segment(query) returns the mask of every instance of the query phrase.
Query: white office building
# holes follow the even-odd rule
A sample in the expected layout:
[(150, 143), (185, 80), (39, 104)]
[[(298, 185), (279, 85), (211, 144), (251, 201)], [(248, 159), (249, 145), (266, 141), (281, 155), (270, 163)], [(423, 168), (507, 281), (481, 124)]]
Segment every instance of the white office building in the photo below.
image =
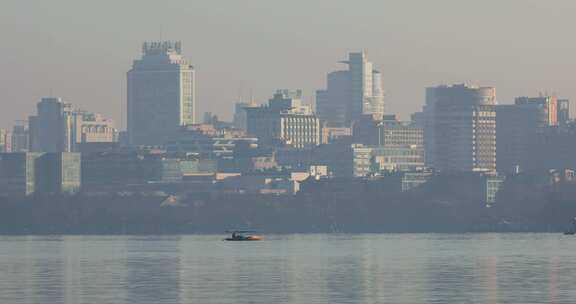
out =
[(195, 99), (195, 74), (193, 66), (181, 56), (181, 42), (147, 42), (143, 44), (143, 55), (141, 59), (134, 61), (132, 69), (127, 73), (127, 92), (128, 136), (130, 145), (163, 145), (167, 139), (173, 137), (181, 126), (195, 123), (196, 104)]

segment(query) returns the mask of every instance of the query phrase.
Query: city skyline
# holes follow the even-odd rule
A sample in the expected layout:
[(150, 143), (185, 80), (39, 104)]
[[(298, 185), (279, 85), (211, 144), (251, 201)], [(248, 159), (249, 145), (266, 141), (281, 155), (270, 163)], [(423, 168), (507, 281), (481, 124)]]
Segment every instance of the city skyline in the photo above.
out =
[(208, 1), (204, 0), (40, 1), (0, 0), (0, 270), (0, 303), (67, 303), (247, 303), (570, 303), (574, 302), (576, 242), (576, 117), (574, 75), (576, 69), (575, 0), (374, 0)]
[[(424, 87), (456, 83), (475, 83), (497, 87), (500, 104), (511, 104), (516, 96), (535, 96), (541, 92), (573, 99), (576, 93), (571, 85), (572, 55), (576, 47), (567, 38), (572, 22), (567, 14), (576, 4), (569, 1), (557, 1), (552, 5), (535, 1), (496, 1), (462, 4), (452, 0), (433, 4), (417, 3), (422, 10), (412, 10), (414, 3), (372, 3), (361, 9), (346, 3), (319, 2), (310, 4), (295, 3), (270, 6), (258, 1), (247, 4), (231, 3), (223, 8), (199, 3), (173, 2), (163, 5), (143, 4), (138, 17), (123, 8), (136, 2), (121, 3), (118, 9), (110, 12), (110, 21), (104, 24), (90, 16), (109, 10), (109, 3), (94, 3), (85, 8), (68, 1), (57, 1), (41, 5), (42, 16), (27, 10), (27, 5), (11, 1), (1, 13), (2, 25), (0, 32), (6, 39), (8, 47), (0, 51), (1, 77), (0, 97), (8, 108), (0, 113), (0, 128), (10, 128), (16, 120), (23, 119), (33, 110), (38, 99), (51, 95), (60, 96), (82, 107), (114, 119), (120, 129), (125, 129), (126, 84), (124, 78), (133, 58), (137, 58), (141, 41), (164, 39), (181, 40), (185, 47), (184, 55), (196, 67), (198, 75), (198, 113), (213, 112), (225, 119), (231, 119), (234, 103), (253, 95), (259, 103), (264, 103), (272, 92), (279, 87), (303, 89), (305, 103), (314, 104), (314, 90), (323, 88), (326, 74), (340, 67), (337, 62), (348, 52), (365, 51), (382, 75), (386, 93), (386, 113), (399, 113), (404, 119), (424, 104)], [(328, 3), (336, 9), (335, 15), (318, 22), (315, 17)], [(523, 22), (518, 20), (534, 20), (543, 14), (555, 16), (556, 22), (548, 24)], [(519, 17), (510, 14), (520, 3), (523, 15)], [(341, 22), (348, 12), (351, 21), (358, 20), (363, 22)], [(290, 20), (299, 15), (300, 25), (294, 25)], [(254, 21), (241, 23), (245, 17), (254, 15)], [(483, 15), (490, 15), (490, 23), (484, 23)], [(134, 17), (134, 23), (124, 24), (128, 17)], [(138, 24), (151, 19), (156, 19), (139, 28)], [(76, 23), (76, 27), (68, 27), (66, 22)], [(554, 53), (545, 50), (554, 45)], [(30, 16), (17, 20), (13, 16)], [(454, 25), (466, 25), (458, 30)], [(34, 73), (24, 73), (33, 67)], [(93, 14), (82, 14), (89, 9)]]

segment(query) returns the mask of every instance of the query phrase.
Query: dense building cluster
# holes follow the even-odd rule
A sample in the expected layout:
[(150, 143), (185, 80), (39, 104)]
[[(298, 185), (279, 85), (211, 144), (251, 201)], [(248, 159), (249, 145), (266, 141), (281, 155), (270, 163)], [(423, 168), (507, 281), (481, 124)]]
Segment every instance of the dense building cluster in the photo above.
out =
[(385, 112), (382, 76), (363, 52), (351, 53), (345, 63), (349, 69), (328, 73), (326, 89), (316, 91), (315, 107), (302, 99), (302, 90), (280, 89), (272, 93), (268, 103), (261, 105), (253, 101), (235, 103), (233, 122), (225, 122), (208, 112), (201, 124), (196, 122), (195, 69), (183, 56), (180, 42), (146, 42), (143, 47), (143, 57), (135, 61), (127, 76), (127, 131), (118, 132), (112, 121), (96, 114), (80, 110), (58, 97), (45, 97), (38, 103), (36, 115), (30, 116), (27, 123), (20, 122), (10, 131), (0, 129), (0, 195), (26, 195), (44, 193), (98, 193), (151, 192), (176, 193), (293, 194), (317, 186), (342, 190), (356, 181), (386, 180), (396, 184), (401, 191), (410, 191), (419, 187), (435, 176), (469, 176), (485, 194), (484, 201), (489, 204), (495, 202), (498, 189), (507, 176), (527, 173), (541, 175), (576, 168), (576, 125), (571, 121), (569, 101), (555, 96), (519, 97), (511, 104), (498, 104), (495, 88), (458, 84), (426, 88), (426, 99), (421, 112), (414, 113), (409, 121), (400, 121), (395, 114)]

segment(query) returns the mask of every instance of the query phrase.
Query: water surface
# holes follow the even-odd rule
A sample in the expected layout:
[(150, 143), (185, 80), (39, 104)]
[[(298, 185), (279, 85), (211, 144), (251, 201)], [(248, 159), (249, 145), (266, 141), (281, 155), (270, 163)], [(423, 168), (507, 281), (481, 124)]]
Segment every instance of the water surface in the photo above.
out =
[(0, 236), (0, 303), (28, 304), (35, 303), (135, 303), (371, 303), (576, 303), (576, 238), (555, 234), (361, 234), (355, 235), (302, 235), (270, 236), (263, 242), (222, 242), (223, 236), (68, 236), (36, 237)]

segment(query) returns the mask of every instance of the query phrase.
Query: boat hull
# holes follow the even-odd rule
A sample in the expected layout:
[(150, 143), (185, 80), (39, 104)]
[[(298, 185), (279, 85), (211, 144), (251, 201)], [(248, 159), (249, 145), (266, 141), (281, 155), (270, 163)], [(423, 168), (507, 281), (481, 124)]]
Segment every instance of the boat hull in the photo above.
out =
[(259, 241), (263, 240), (263, 238), (259, 236), (247, 236), (249, 237), (233, 238), (229, 238), (223, 239), (226, 241)]

